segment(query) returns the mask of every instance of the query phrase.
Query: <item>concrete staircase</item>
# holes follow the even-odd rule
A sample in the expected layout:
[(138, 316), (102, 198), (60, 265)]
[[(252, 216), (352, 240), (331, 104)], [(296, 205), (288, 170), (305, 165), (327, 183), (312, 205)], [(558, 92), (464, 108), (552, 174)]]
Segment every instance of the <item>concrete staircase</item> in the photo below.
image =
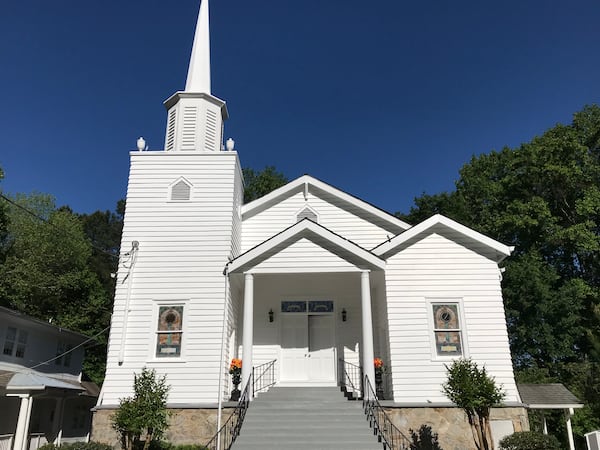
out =
[(382, 445), (377, 440), (369, 426), (363, 411), (361, 402), (347, 400), (337, 387), (273, 387), (268, 392), (259, 394), (251, 403), (244, 420), (239, 437), (233, 445), (231, 450), (279, 450), (283, 449), (296, 450), (382, 450)]

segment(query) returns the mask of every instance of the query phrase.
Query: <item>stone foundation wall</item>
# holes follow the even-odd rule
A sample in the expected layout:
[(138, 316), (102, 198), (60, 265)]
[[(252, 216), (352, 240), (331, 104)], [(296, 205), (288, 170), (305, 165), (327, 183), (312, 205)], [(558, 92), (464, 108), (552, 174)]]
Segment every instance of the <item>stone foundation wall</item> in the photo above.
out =
[[(386, 407), (385, 410), (393, 422), (406, 436), (410, 437), (410, 429), (417, 431), (423, 424), (431, 427), (433, 433), (437, 433), (440, 446), (445, 450), (476, 450), (471, 431), (467, 418), (463, 411), (458, 408), (418, 408)], [(491, 415), (491, 420), (512, 420), (514, 431), (525, 431), (530, 429), (525, 408), (493, 408)]]
[[(174, 444), (205, 444), (213, 437), (216, 432), (217, 422), (217, 409), (170, 409), (171, 415), (169, 419), (169, 428), (165, 434), (163, 439)], [(112, 427), (111, 418), (115, 411), (114, 409), (103, 409), (94, 411), (92, 425), (91, 440), (111, 445), (116, 448), (120, 448), (120, 444), (117, 433)], [(222, 414), (222, 424), (226, 421), (233, 412), (233, 408), (224, 408)]]

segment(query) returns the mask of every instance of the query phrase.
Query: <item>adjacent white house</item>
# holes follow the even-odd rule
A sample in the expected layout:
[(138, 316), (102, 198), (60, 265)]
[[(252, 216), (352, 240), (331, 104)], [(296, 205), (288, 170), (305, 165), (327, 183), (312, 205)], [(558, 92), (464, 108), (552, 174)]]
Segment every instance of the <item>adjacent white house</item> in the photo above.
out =
[(391, 411), (395, 408), (407, 417), (428, 407), (436, 415), (459, 414), (440, 390), (446, 375), (445, 365), (458, 357), (469, 357), (485, 367), (507, 393), (503, 429), (527, 427), (512, 368), (501, 288), (501, 261), (511, 254), (511, 248), (438, 214), (418, 224), (408, 224), (371, 204), (307, 174), (251, 203), (243, 204), (243, 179), (239, 156), (231, 141), (224, 148), (223, 123), (229, 117), (225, 102), (212, 95), (210, 87), (208, 0), (202, 1), (185, 90), (176, 93), (165, 101), (167, 115), (164, 151), (132, 151), (118, 278), (109, 344), (106, 378), (94, 413), (94, 438), (110, 441), (110, 416), (122, 398), (132, 393), (133, 375), (146, 366), (166, 376), (171, 388), (168, 405), (176, 412), (179, 442), (199, 440), (214, 433), (215, 406), (228, 398), (231, 387), (227, 370), (232, 357), (243, 359), (242, 388), (247, 383), (252, 368), (274, 360), (276, 384), (283, 386), (337, 386), (344, 364), (360, 365), (370, 380), (374, 380), (374, 357), (382, 358), (388, 370), (384, 396)]
[(81, 371), (84, 351), (80, 344), (86, 341), (87, 337), (2, 307), (0, 309), (0, 450), (34, 450), (43, 444), (88, 441), (91, 423), (91, 408), (96, 402), (99, 390), (95, 384), (81, 380)]

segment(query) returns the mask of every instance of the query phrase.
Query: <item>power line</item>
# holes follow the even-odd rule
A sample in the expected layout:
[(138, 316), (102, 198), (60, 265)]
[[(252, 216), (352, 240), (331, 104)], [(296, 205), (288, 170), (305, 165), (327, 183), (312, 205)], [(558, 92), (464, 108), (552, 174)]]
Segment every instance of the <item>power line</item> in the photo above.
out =
[[(72, 352), (90, 342), (108, 330), (110, 327), (109, 325), (102, 330), (94, 335), (95, 336), (90, 337), (81, 343), (74, 347), (52, 358), (40, 363), (30, 367), (25, 367), (25, 371), (29, 370), (33, 370), (41, 366), (46, 365)], [(15, 373), (13, 372), (8, 372), (10, 373), (0, 374), (0, 378), (3, 377), (7, 377), (9, 380)]]
[[(35, 218), (51, 226), (57, 230), (57, 231), (64, 232), (64, 231), (49, 221), (45, 218), (41, 216), (20, 204), (14, 201), (8, 197), (1, 193), (0, 192), (0, 197), (10, 204), (16, 207), (30, 215)], [(119, 256), (112, 253), (97, 246), (90, 240), (90, 244), (92, 248), (115, 259), (119, 259)]]

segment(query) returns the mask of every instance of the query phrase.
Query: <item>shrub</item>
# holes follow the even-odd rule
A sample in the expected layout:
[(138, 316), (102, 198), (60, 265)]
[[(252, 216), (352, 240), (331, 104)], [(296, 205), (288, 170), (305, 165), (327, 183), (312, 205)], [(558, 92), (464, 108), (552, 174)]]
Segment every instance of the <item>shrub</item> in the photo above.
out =
[(438, 441), (438, 434), (433, 432), (431, 427), (427, 425), (422, 425), (416, 432), (412, 429), (409, 430), (411, 436), (412, 444), (414, 450), (443, 450)]
[(120, 436), (122, 448), (128, 450), (134, 450), (143, 439), (143, 450), (149, 450), (150, 443), (159, 439), (168, 427), (168, 419), (169, 413), (166, 407), (167, 398), (170, 387), (166, 383), (166, 376), (157, 379), (155, 369), (149, 370), (144, 367), (141, 374), (134, 374), (134, 395), (120, 400), (120, 406), (112, 417), (113, 427)]
[(40, 450), (113, 450), (113, 447), (107, 444), (100, 443), (92, 441), (90, 442), (85, 442), (65, 443), (58, 446), (50, 443), (42, 446), (37, 449)]
[(518, 432), (506, 437), (500, 441), (500, 450), (561, 450), (561, 446), (558, 440), (554, 436), (546, 435), (536, 432), (529, 431), (527, 432)]

